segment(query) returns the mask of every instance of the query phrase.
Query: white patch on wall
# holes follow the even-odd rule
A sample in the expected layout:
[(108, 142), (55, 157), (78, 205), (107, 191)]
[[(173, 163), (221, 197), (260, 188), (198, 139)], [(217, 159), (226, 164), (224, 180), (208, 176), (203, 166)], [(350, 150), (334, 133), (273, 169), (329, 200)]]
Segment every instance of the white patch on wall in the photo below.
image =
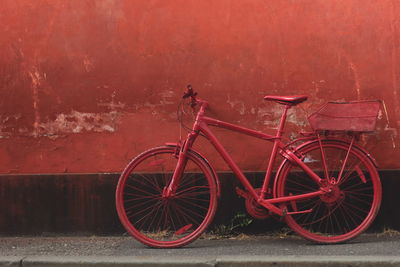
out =
[(92, 60), (90, 59), (88, 55), (85, 55), (83, 59), (83, 65), (85, 69), (86, 72), (90, 72), (94, 68), (94, 64)]
[[(257, 122), (270, 127), (275, 130), (279, 125), (280, 120), (283, 112), (283, 106), (274, 104), (266, 106), (262, 107), (259, 107), (257, 113)], [(308, 115), (303, 111), (298, 108), (294, 107), (289, 110), (287, 115), (286, 122), (294, 124), (299, 126), (304, 127), (308, 125), (307, 116)]]
[[(13, 133), (11, 133), (15, 130), (18, 119), (19, 121), (22, 117), (22, 114), (18, 113), (10, 116), (5, 116), (0, 114), (0, 138), (7, 138), (11, 137)], [(19, 130), (20, 133), (21, 131), (21, 129), (17, 129)], [(12, 130), (11, 132), (9, 131)]]
[(307, 115), (304, 111), (297, 107), (293, 107), (295, 108), (290, 109), (288, 113), (287, 120), (287, 122), (297, 125), (301, 127), (304, 127), (308, 125), (308, 122)]
[(70, 112), (72, 113), (66, 114), (61, 114), (57, 115), (56, 119), (52, 121), (43, 122), (39, 124), (40, 135), (49, 135), (47, 136), (58, 135), (68, 133), (95, 132), (116, 132), (116, 120), (118, 116), (118, 113), (114, 111), (107, 113), (86, 113), (75, 111)]
[(175, 99), (175, 95), (174, 91), (170, 90), (165, 90), (167, 91), (163, 91), (159, 94), (161, 98), (160, 103), (162, 105), (170, 104), (174, 104), (175, 102), (174, 97)]
[(233, 99), (231, 99), (229, 94), (228, 93), (228, 98), (226, 102), (235, 110), (239, 112), (240, 115), (244, 115), (246, 111), (246, 109), (245, 104), (241, 101)]
[(267, 105), (269, 106), (264, 106), (258, 107), (257, 113), (257, 117), (256, 122), (261, 124), (266, 125), (273, 129), (277, 128), (279, 125), (280, 118), (282, 111), (283, 110), (276, 105)]

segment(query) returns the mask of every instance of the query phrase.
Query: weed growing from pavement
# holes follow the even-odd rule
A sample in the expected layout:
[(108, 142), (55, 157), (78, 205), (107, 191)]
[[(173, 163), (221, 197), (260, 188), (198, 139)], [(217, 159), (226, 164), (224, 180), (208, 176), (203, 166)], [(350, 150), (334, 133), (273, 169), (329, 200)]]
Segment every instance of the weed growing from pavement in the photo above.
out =
[(228, 224), (222, 224), (215, 227), (210, 231), (202, 236), (207, 239), (215, 239), (228, 238), (237, 237), (241, 236), (242, 240), (246, 235), (238, 231), (250, 225), (253, 221), (253, 219), (246, 214), (244, 213), (237, 213), (231, 220)]
[(378, 237), (383, 236), (389, 236), (391, 237), (396, 236), (400, 236), (400, 231), (389, 228), (387, 228), (385, 227), (382, 233), (378, 233), (377, 235)]
[(282, 239), (284, 239), (288, 237), (289, 236), (293, 236), (294, 234), (292, 230), (289, 228), (285, 227), (281, 229), (270, 234), (270, 236), (276, 237)]

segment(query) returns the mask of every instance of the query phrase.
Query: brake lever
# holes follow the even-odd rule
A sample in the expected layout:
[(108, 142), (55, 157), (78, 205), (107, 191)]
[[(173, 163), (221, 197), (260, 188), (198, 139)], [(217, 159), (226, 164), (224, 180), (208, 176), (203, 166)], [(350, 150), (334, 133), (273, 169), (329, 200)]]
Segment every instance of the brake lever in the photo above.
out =
[(191, 85), (188, 85), (187, 87), (187, 91), (183, 93), (185, 94), (183, 96), (184, 99), (190, 97), (194, 95), (194, 96), (198, 93), (193, 94), (193, 89)]

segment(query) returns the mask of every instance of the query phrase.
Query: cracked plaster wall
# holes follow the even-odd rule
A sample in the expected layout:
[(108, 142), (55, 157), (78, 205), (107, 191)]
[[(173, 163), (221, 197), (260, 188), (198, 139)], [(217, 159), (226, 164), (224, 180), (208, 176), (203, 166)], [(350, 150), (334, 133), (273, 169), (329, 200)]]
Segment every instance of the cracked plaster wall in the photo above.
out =
[[(234, 1), (230, 0), (180, 1), (39, 0), (3, 0), (0, 9), (0, 123), (0, 173), (120, 172), (131, 157), (150, 147), (177, 140), (179, 136), (179, 129), (176, 119), (176, 109), (186, 84), (191, 83), (201, 96), (210, 102), (210, 116), (271, 133), (278, 125), (280, 106), (262, 101), (263, 95), (309, 95), (309, 100), (289, 113), (286, 135), (289, 139), (296, 137), (297, 131), (309, 131), (306, 116), (328, 100), (383, 99), (385, 104), (382, 110), (376, 136), (362, 137), (361, 142), (370, 148), (382, 168), (392, 169), (399, 168), (400, 144), (397, 130), (400, 126), (399, 107), (400, 26), (399, 21), (400, 3), (394, 0), (372, 1), (285, 1), (270, 2), (258, 0)], [(266, 165), (265, 159), (270, 145), (218, 130), (217, 135), (224, 138), (223, 142), (239, 164), (247, 170), (263, 170)], [(226, 170), (226, 166), (203, 140), (196, 146), (212, 159), (218, 170)]]

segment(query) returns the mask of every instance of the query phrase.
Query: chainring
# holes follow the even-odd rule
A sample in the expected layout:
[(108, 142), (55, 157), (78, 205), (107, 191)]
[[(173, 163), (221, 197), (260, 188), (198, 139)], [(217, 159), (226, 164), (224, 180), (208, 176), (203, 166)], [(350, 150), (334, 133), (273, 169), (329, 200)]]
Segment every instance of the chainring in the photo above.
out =
[[(247, 211), (249, 215), (256, 219), (265, 219), (270, 217), (270, 214), (268, 210), (262, 206), (257, 203), (257, 202), (251, 194), (248, 194), (245, 200), (245, 206)], [(255, 190), (257, 194), (259, 194), (261, 190), (261, 188), (256, 188)], [(270, 197), (268, 193), (267, 195), (266, 198)]]

